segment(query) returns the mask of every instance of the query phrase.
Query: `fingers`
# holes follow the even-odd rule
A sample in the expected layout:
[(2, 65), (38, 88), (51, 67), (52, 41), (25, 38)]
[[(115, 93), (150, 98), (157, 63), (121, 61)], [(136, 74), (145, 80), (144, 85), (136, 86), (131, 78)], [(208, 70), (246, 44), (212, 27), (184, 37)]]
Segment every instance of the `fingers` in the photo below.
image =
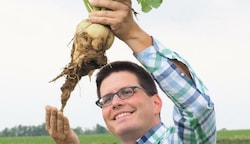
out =
[(56, 130), (57, 132), (57, 112), (58, 110), (56, 108), (52, 107), (51, 109), (51, 113), (49, 121), (50, 124), (50, 128), (53, 132), (54, 131)]
[[(94, 23), (97, 23), (105, 25), (109, 25), (110, 27), (113, 31), (117, 29), (117, 28), (121, 28), (121, 26), (129, 20), (133, 20), (132, 14), (128, 6), (125, 5), (120, 2), (112, 1), (103, 1), (99, 2), (99, 0), (94, 0), (98, 2), (98, 3), (114, 3), (109, 5), (108, 9), (112, 9), (113, 10), (105, 11), (97, 11), (89, 13), (89, 20)], [(103, 5), (98, 5), (98, 7), (104, 6), (105, 4)], [(114, 8), (112, 8), (113, 7), (114, 5)], [(117, 8), (116, 6), (117, 4)]]
[(63, 113), (60, 111), (58, 111), (57, 114), (57, 129), (58, 133), (64, 133), (65, 134), (70, 132), (70, 127), (69, 122), (67, 117), (63, 116)]
[(71, 141), (79, 140), (74, 137), (74, 133), (71, 129), (70, 127), (68, 118), (64, 116), (62, 112), (57, 109), (57, 108), (49, 106), (47, 106), (45, 107), (46, 113), (46, 130), (51, 137), (53, 138), (56, 143), (71, 143)]
[(91, 0), (90, 3), (92, 6), (99, 7), (103, 7), (113, 11), (120, 10), (125, 8), (126, 10), (129, 6), (130, 9), (131, 5), (131, 1), (130, 0), (116, 1), (108, 0), (110, 1), (96, 0)]
[(63, 131), (64, 123), (63, 113), (62, 112), (57, 110), (57, 108), (49, 106), (47, 106), (45, 107), (46, 113), (46, 130), (49, 131), (61, 131), (61, 132)]
[(46, 112), (46, 116), (44, 117), (46, 117), (45, 122), (46, 120), (46, 130), (48, 131), (50, 128), (50, 123), (51, 109), (53, 107), (51, 107), (47, 105), (45, 108)]
[(70, 128), (69, 122), (67, 117), (64, 116), (62, 112), (57, 110), (57, 108), (49, 106), (47, 106), (45, 107), (46, 113), (46, 130), (50, 132), (66, 133), (69, 132)]
[(58, 111), (57, 116), (57, 131), (59, 132), (63, 132), (64, 130), (64, 120), (63, 115), (61, 111)]
[[(99, 18), (109, 19), (118, 18), (122, 16), (123, 15), (128, 15), (126, 14), (130, 13), (130, 4), (128, 4), (125, 2), (118, 1), (106, 0), (107, 1), (99, 0), (92, 0), (91, 3), (93, 6), (98, 7), (103, 7), (109, 9), (108, 11), (95, 11), (91, 13), (90, 13), (89, 17), (90, 19)], [(108, 19), (107, 21), (109, 21)]]
[(71, 131), (69, 121), (67, 117), (63, 117), (64, 125), (63, 126), (63, 130), (65, 134), (69, 134)]

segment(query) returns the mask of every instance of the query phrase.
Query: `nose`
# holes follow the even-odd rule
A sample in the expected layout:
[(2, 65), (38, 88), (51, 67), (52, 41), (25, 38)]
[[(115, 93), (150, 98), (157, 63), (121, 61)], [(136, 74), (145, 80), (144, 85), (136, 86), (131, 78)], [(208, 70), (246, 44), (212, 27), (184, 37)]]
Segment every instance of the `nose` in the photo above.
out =
[(114, 95), (112, 102), (112, 106), (114, 110), (115, 109), (123, 105), (124, 105), (124, 100), (120, 99), (118, 95)]

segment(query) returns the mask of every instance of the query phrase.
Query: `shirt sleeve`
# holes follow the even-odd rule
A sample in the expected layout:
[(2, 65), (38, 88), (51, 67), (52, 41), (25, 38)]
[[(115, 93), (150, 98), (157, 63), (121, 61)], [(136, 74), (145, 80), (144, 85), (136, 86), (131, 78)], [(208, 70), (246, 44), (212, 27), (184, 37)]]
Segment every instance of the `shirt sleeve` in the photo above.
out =
[[(149, 47), (140, 53), (135, 55), (139, 62), (150, 72), (157, 83), (161, 89), (171, 100), (174, 104), (174, 108), (173, 117), (176, 129), (178, 136), (183, 143), (197, 142), (198, 143), (214, 143), (216, 139), (216, 131), (215, 120), (214, 105), (209, 96), (208, 91), (206, 87), (198, 77), (188, 63), (188, 62), (181, 57), (175, 52), (167, 48), (158, 41), (152, 37), (153, 41), (153, 45)], [(192, 77), (192, 80), (179, 70), (171, 61), (171, 59), (175, 59), (181, 62), (187, 66)]]

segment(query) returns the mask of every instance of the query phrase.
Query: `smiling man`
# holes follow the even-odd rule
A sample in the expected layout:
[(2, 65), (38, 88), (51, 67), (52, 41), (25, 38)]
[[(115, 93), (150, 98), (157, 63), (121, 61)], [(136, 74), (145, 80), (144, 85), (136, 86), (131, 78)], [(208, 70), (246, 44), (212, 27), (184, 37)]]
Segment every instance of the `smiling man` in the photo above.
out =
[[(123, 61), (113, 62), (104, 66), (98, 73), (96, 79), (98, 99), (96, 103), (101, 109), (106, 125), (113, 135), (117, 136), (122, 144), (165, 144), (169, 143), (174, 144), (194, 144), (198, 143), (207, 144), (211, 144), (216, 143), (216, 130), (214, 106), (209, 96), (205, 86), (185, 60), (176, 53), (163, 45), (152, 36), (143, 31), (134, 20), (130, 10), (131, 0), (123, 0), (123, 3), (116, 1), (92, 0), (91, 4), (97, 7), (106, 7), (111, 11), (100, 11), (90, 13), (89, 20), (94, 23), (109, 25), (112, 31), (120, 40), (124, 41), (133, 52), (135, 56), (144, 68), (134, 63)], [(46, 129), (53, 138), (57, 144), (78, 144), (79, 140), (75, 133), (70, 129), (68, 119), (59, 111), (54, 107), (46, 106)], [(157, 91), (155, 83), (157, 83), (166, 96), (173, 102), (174, 106), (173, 118), (175, 126), (167, 126), (162, 123), (160, 115), (163, 103)]]
[(157, 93), (156, 87), (153, 80), (150, 75), (142, 68), (135, 64), (128, 62), (114, 62), (102, 68), (102, 70), (98, 73), (96, 83), (97, 81), (97, 87), (99, 98), (99, 100), (95, 103), (102, 108), (103, 117), (108, 128), (112, 133), (124, 142), (129, 143), (135, 143), (136, 140), (148, 131), (153, 127), (160, 123), (160, 114), (162, 103), (160, 98)]

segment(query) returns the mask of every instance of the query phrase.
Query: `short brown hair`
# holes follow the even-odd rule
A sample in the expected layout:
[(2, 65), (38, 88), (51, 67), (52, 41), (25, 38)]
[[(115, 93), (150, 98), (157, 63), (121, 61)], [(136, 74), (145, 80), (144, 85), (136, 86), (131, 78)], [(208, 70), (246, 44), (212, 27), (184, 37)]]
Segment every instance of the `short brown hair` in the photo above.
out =
[(103, 66), (97, 74), (96, 82), (98, 98), (100, 98), (100, 88), (102, 81), (112, 73), (114, 72), (127, 71), (132, 73), (138, 78), (138, 82), (140, 86), (146, 90), (149, 96), (153, 96), (153, 95), (158, 93), (157, 90), (156, 85), (150, 73), (149, 73), (142, 67), (135, 63), (127, 61), (116, 61)]

